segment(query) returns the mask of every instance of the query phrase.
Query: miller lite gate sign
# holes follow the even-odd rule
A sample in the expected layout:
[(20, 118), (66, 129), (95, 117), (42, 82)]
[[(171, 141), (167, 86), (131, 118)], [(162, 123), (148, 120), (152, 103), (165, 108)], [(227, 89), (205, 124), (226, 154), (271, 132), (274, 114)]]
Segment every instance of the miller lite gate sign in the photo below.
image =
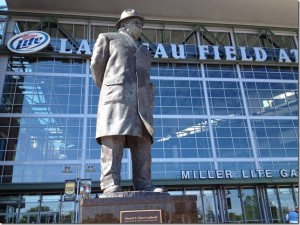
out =
[[(153, 58), (161, 58), (165, 59), (170, 58), (181, 60), (188, 58), (188, 59), (197, 58), (202, 61), (205, 60), (212, 59), (216, 61), (233, 61), (262, 62), (270, 60), (274, 60), (280, 63), (298, 63), (298, 49), (273, 48), (267, 49), (259, 47), (228, 46), (216, 46), (200, 45), (188, 46), (173, 44), (167, 44), (157, 43), (152, 50)], [(27, 31), (14, 36), (8, 41), (7, 46), (12, 52), (24, 54), (33, 53), (41, 50), (47, 46), (50, 42), (50, 37), (47, 33), (40, 31)], [(52, 45), (55, 45), (54, 52), (62, 54), (92, 55), (92, 47), (88, 41), (84, 39), (80, 40), (78, 49), (72, 49), (75, 47), (65, 38), (60, 38), (59, 41), (55, 40)], [(150, 50), (149, 43), (143, 43), (146, 47)], [(187, 48), (191, 48), (188, 51)]]
[(16, 35), (14, 36), (8, 41), (7, 46), (12, 52), (19, 53), (32, 53), (37, 52), (45, 48), (50, 42), (50, 37), (47, 33), (40, 31), (28, 31)]

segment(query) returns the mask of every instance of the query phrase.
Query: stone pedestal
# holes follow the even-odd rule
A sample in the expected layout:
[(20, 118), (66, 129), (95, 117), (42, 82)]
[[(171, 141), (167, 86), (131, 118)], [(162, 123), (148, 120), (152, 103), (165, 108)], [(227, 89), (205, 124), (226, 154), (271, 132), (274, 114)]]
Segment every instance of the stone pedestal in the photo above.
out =
[(80, 206), (80, 223), (133, 223), (137, 224), (144, 223), (182, 223), (186, 224), (191, 223), (197, 223), (197, 209), (196, 205), (197, 197), (192, 195), (188, 196), (171, 196), (167, 193), (143, 192), (122, 192), (118, 193), (114, 193), (107, 196), (104, 195), (94, 199), (81, 199)]

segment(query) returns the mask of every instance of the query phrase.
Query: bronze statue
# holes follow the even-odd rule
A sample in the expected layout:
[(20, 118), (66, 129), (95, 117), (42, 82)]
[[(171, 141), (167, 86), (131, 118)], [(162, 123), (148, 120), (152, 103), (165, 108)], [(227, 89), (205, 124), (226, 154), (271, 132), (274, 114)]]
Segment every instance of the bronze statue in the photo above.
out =
[(97, 119), (96, 138), (98, 143), (102, 145), (101, 150), (101, 176), (100, 180), (103, 193), (121, 192), (120, 181), (121, 162), (124, 148), (130, 148), (132, 158), (133, 172), (133, 182), (135, 191), (146, 191), (163, 192), (162, 188), (153, 187), (151, 179), (151, 145), (153, 142), (153, 118), (154, 86), (150, 81), (150, 77), (149, 73), (151, 62), (151, 56), (148, 50), (142, 43), (140, 37), (144, 21), (144, 18), (138, 15), (134, 9), (126, 9), (121, 15), (121, 19), (115, 24), (119, 32), (103, 33), (100, 34), (95, 44), (91, 60), (91, 69), (96, 86), (101, 89), (98, 108)]

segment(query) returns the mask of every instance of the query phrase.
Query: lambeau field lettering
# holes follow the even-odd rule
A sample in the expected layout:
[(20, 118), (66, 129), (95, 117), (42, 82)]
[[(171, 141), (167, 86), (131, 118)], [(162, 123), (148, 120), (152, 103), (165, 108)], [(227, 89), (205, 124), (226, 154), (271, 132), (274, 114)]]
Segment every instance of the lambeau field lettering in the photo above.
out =
[[(262, 62), (266, 61), (270, 57), (270, 53), (263, 48), (259, 47), (250, 47), (228, 46), (220, 46), (198, 45), (196, 48), (199, 61), (200, 60), (206, 60), (210, 59), (215, 60), (236, 61), (238, 60), (248, 62)], [(191, 56), (187, 56), (184, 45), (168, 44), (163, 44), (159, 43), (155, 45), (150, 48), (149, 43), (143, 43), (149, 49), (154, 50), (154, 58), (158, 58), (167, 59), (167, 58), (182, 59), (191, 58)], [(71, 45), (68, 45), (68, 39), (61, 38), (60, 41), (60, 48), (58, 52), (62, 54), (80, 54), (91, 55), (92, 53), (91, 49), (87, 40), (82, 40), (77, 50), (72, 49)], [(270, 49), (272, 53), (272, 58), (276, 58), (279, 63), (298, 63), (298, 49), (286, 49), (282, 48), (280, 49)]]

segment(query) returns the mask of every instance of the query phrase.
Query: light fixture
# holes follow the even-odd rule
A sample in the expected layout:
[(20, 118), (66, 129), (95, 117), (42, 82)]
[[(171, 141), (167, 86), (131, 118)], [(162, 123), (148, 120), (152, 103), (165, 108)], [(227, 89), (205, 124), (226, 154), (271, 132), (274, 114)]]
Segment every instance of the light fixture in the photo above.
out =
[(93, 169), (93, 165), (89, 164), (88, 167), (89, 168), (85, 171), (90, 172), (94, 172), (96, 170)]
[(71, 173), (72, 172), (70, 168), (70, 166), (65, 166), (64, 170), (61, 172), (66, 173)]

